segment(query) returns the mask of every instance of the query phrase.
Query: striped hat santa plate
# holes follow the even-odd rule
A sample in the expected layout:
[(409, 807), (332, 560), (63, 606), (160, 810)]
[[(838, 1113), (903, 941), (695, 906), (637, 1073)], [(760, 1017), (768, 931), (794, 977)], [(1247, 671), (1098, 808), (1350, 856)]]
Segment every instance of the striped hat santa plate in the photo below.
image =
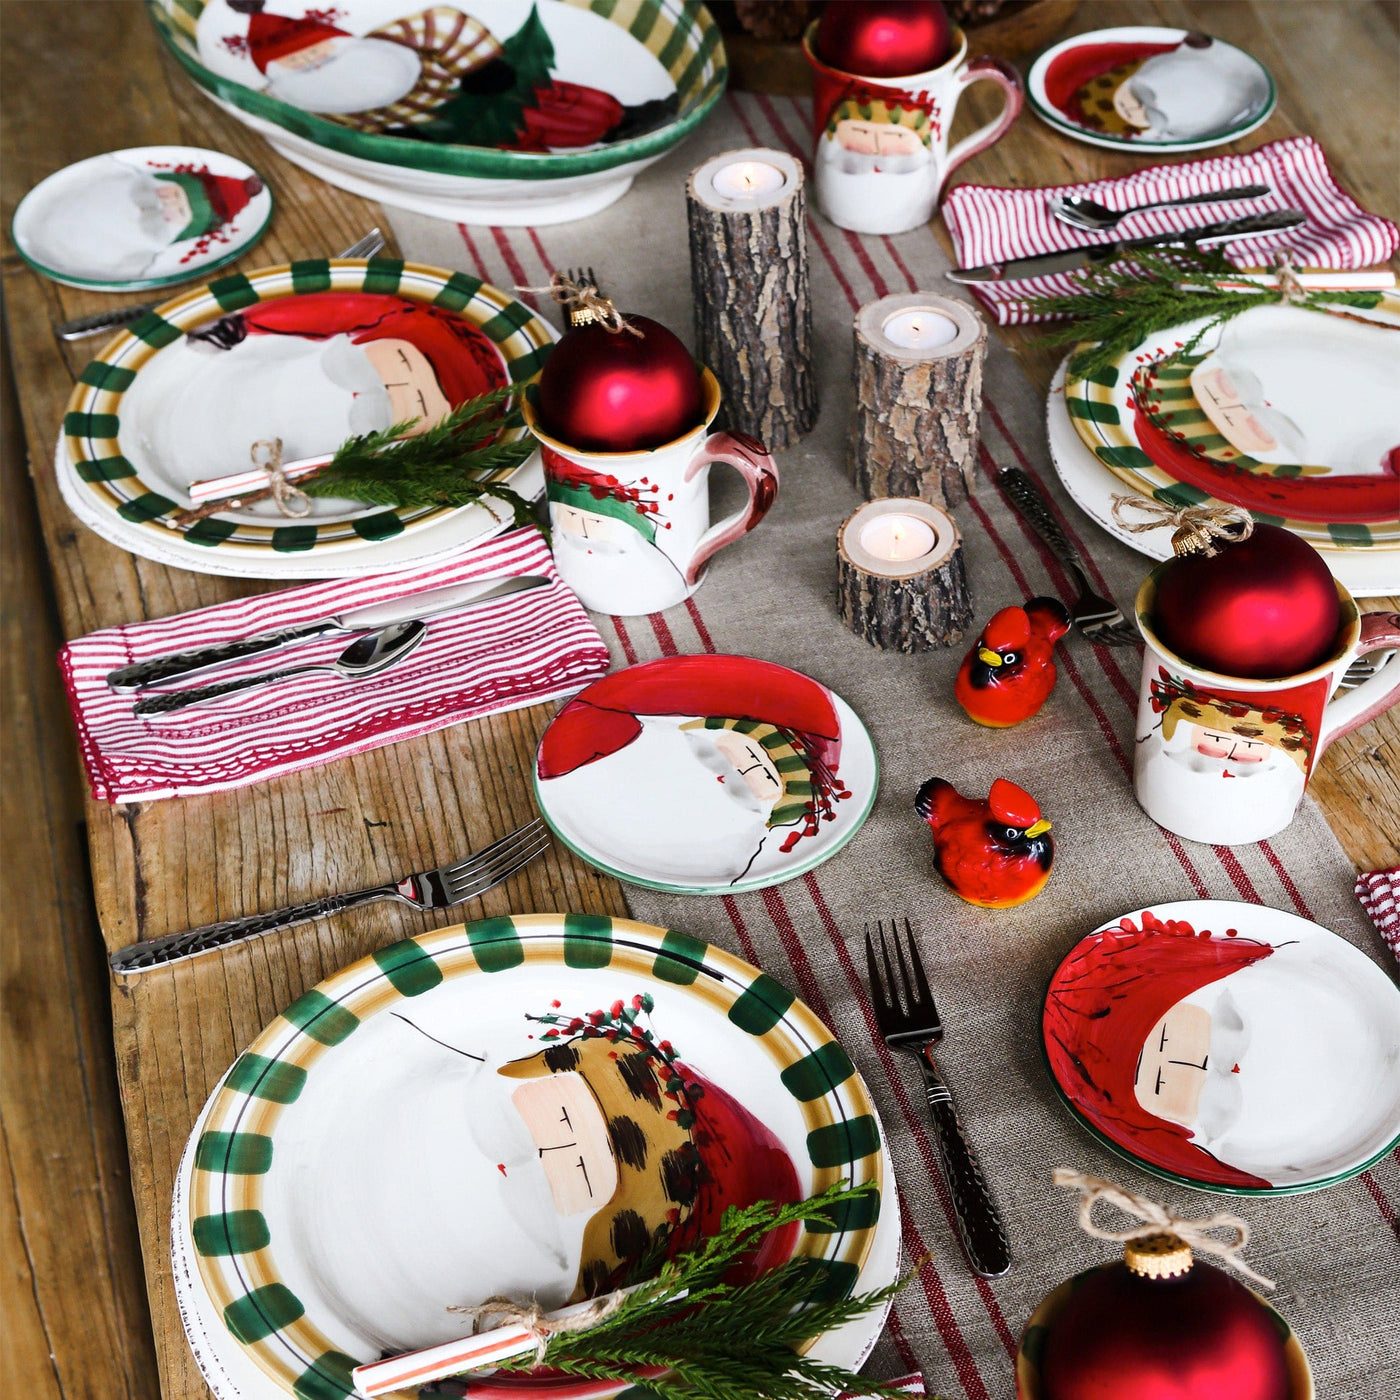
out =
[(60, 170), (29, 191), (16, 210), (13, 229), (17, 250), (34, 269), (61, 283), (115, 292), (168, 286), (202, 277), (242, 255), (260, 239), (272, 215), (272, 197), (263, 179), (252, 168), (230, 156), (198, 148), (163, 146), (128, 149), (96, 156)]
[(545, 732), (537, 755), (535, 785), (541, 812), (558, 837), (585, 860), (633, 884), (676, 892), (716, 894), (759, 889), (794, 878), (833, 856), (853, 837), (872, 807), (879, 775), (871, 737), (848, 704), (817, 681), (774, 663), (733, 655), (668, 657), (615, 673), (585, 689), (564, 708)]

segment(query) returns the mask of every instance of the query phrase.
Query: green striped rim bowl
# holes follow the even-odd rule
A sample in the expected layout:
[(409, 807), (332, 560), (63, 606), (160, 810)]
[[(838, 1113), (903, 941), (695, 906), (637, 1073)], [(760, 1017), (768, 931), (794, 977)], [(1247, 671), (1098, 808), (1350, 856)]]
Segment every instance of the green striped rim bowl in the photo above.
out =
[[(547, 1309), (612, 1284), (651, 1245), (683, 1248), (733, 1202), (810, 1196), (841, 1180), (875, 1188), (843, 1206), (823, 1229), (809, 1225), (782, 1242), (773, 1258), (809, 1257), (836, 1296), (852, 1289), (875, 1238), (884, 1166), (878, 1119), (858, 1070), (818, 1017), (777, 981), (730, 954), (682, 932), (604, 916), (549, 913), (487, 919), (398, 941), (337, 973), (287, 1007), (238, 1058), (210, 1099), (195, 1147), (187, 1217), (202, 1286), (230, 1335), (278, 1386), (303, 1400), (347, 1400), (354, 1365), (457, 1338), (469, 1329), (454, 1308), (497, 1294), (536, 1296)], [(556, 1384), (543, 1381), (509, 1394), (556, 1394)]]
[[(555, 61), (547, 67), (556, 82), (562, 73), (578, 87), (618, 88), (623, 105), (632, 105), (624, 88), (639, 87), (648, 100), (665, 87), (674, 95), (674, 115), (664, 123), (612, 141), (574, 150), (524, 150), (405, 137), (364, 129), (294, 106), (248, 84), (263, 81), (254, 63), (230, 54), (217, 31), (246, 23), (221, 0), (145, 0), (162, 41), (197, 85), (217, 100), (329, 151), (391, 167), (479, 179), (542, 181), (581, 176), (655, 159), (689, 135), (704, 119), (725, 90), (728, 61), (719, 30), (705, 6), (694, 0), (536, 0), (546, 26), (554, 36)], [(560, 63), (560, 29), (573, 40)], [(436, 15), (444, 8), (467, 10), (463, 6), (422, 8)], [(406, 16), (418, 8), (409, 0), (403, 0)], [(609, 61), (597, 62), (593, 55), (601, 48)], [(350, 0), (338, 13), (343, 13), (364, 0)]]

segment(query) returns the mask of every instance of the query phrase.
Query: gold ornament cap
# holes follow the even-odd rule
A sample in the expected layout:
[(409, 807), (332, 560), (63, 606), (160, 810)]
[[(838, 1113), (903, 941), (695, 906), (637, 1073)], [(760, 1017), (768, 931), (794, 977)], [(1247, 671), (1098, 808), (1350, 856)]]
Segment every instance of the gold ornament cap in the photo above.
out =
[(1161, 1232), (1130, 1239), (1125, 1243), (1124, 1258), (1129, 1270), (1139, 1276), (1153, 1278), (1168, 1278), (1181, 1276), (1189, 1272), (1193, 1264), (1193, 1254), (1190, 1245), (1173, 1233)]

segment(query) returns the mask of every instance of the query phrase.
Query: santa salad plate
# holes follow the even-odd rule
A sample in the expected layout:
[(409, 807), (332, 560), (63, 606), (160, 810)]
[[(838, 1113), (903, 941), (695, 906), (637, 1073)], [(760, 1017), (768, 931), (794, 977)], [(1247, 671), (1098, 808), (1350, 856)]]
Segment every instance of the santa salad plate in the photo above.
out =
[(676, 893), (727, 894), (760, 889), (795, 878), (835, 855), (853, 837), (871, 811), (878, 783), (878, 762), (871, 736), (849, 705), (815, 680), (775, 663), (734, 655), (692, 655), (657, 660), (616, 672), (584, 689), (560, 711), (543, 735), (536, 758), (535, 791), (541, 813), (557, 837), (584, 860), (629, 883)]
[(1055, 1086), (1078, 1120), (1109, 1147), (1156, 1175), (1203, 1189), (1243, 1194), (1286, 1194), (1322, 1188), (1352, 1177), (1394, 1149), (1400, 1139), (1400, 989), (1360, 950), (1310, 920), (1263, 906), (1198, 899), (1136, 911), (1079, 939), (1050, 979), (1042, 1020), (1043, 1045)]
[[(411, 419), (429, 425), (469, 398), (537, 373), (555, 337), (552, 329), (520, 302), (466, 274), (376, 257), (368, 260), (311, 260), (221, 278), (164, 304), (124, 329), (82, 373), (63, 420), (66, 452), (90, 509), (150, 536), (157, 550), (174, 537), (198, 549), (230, 555), (330, 554), (431, 528), (460, 507), (388, 508), (314, 497), (305, 516), (284, 515), (273, 500), (252, 501), (197, 519), (188, 518), (190, 483), (245, 471), (275, 449), (284, 462), (334, 451), (345, 439)], [(513, 438), (526, 432), (521, 422), (506, 430)]]
[(1027, 77), (1027, 95), (1036, 114), (1058, 131), (1089, 144), (1115, 149), (1130, 146), (1157, 153), (1199, 150), (1234, 141), (1261, 125), (1273, 111), (1277, 93), (1270, 73), (1256, 58), (1231, 44), (1198, 32), (1150, 26), (1124, 26), (1088, 32), (1062, 41), (1039, 55)]
[[(1062, 362), (1052, 381), (1046, 409), (1046, 425), (1050, 457), (1060, 481), (1073, 501), (1101, 528), (1132, 549), (1160, 562), (1172, 556), (1170, 527), (1137, 533), (1128, 530), (1113, 516), (1115, 498), (1125, 494), (1123, 482), (1084, 443), (1066, 406), (1064, 390), (1066, 363)], [(1400, 591), (1400, 550), (1374, 549), (1362, 550), (1325, 550), (1322, 555), (1335, 577), (1358, 599), (1388, 595)], [(1180, 500), (1180, 486), (1148, 490), (1135, 483), (1135, 490), (1167, 500)]]
[(267, 228), (273, 208), (271, 193), (255, 170), (231, 156), (194, 147), (152, 146), (105, 153), (63, 168), (34, 187), (20, 202), (13, 217), (12, 233), (17, 251), (36, 271), (67, 285), (117, 292), (164, 287), (204, 276), (241, 256), (255, 245)]
[(412, 0), (343, 0), (331, 7), (289, 0), (147, 0), (158, 30), (192, 78), (231, 114), (261, 133), (288, 158), (335, 183), (425, 213), (477, 222), (550, 223), (591, 214), (622, 196), (637, 172), (687, 136), (711, 110), (724, 88), (727, 70), (720, 33), (704, 6), (689, 0), (458, 0), (445, 4), (419, 4)]
[(1203, 320), (1156, 332), (1090, 378), (1067, 376), (1064, 399), (1078, 434), (1099, 459), (1128, 485), (1187, 503), (1213, 499), (1250, 510), (1259, 519), (1286, 526), (1321, 550), (1400, 549), (1400, 423), (1395, 387), (1400, 381), (1400, 292), (1376, 292), (1374, 309), (1321, 312), (1283, 305), (1256, 307), (1215, 327)]
[[(842, 1212), (834, 1230), (774, 1232), (752, 1266), (759, 1270), (798, 1254), (818, 1261), (837, 1291), (860, 1281), (877, 1236), (884, 1165), (880, 1128), (861, 1076), (818, 1018), (779, 984), (733, 956), (677, 931), (599, 916), (543, 914), (478, 921), (396, 943), (332, 976), (290, 1006), (240, 1056), (209, 1100), (195, 1138), (183, 1213), (203, 1295), (240, 1354), (287, 1394), (345, 1398), (353, 1365), (460, 1337), (467, 1329), (457, 1308), (497, 1295), (537, 1298), (545, 1309), (616, 1285), (654, 1247), (680, 1251), (715, 1227), (728, 1204), (801, 1199), (843, 1180), (876, 1188)], [(570, 1395), (616, 1393), (576, 1382), (481, 1382), (472, 1393)]]

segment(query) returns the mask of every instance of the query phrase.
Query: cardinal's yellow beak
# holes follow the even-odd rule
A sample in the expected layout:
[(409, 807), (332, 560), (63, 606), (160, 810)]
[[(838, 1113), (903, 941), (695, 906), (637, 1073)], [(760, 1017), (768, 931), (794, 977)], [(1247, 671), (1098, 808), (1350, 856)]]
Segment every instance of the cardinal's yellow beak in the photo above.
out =
[(979, 659), (986, 664), (993, 667), (999, 667), (1004, 664), (1002, 656), (997, 652), (985, 647), (979, 647), (978, 652)]
[(1025, 836), (1028, 838), (1033, 838), (1051, 829), (1051, 823), (1043, 818), (1025, 830)]

